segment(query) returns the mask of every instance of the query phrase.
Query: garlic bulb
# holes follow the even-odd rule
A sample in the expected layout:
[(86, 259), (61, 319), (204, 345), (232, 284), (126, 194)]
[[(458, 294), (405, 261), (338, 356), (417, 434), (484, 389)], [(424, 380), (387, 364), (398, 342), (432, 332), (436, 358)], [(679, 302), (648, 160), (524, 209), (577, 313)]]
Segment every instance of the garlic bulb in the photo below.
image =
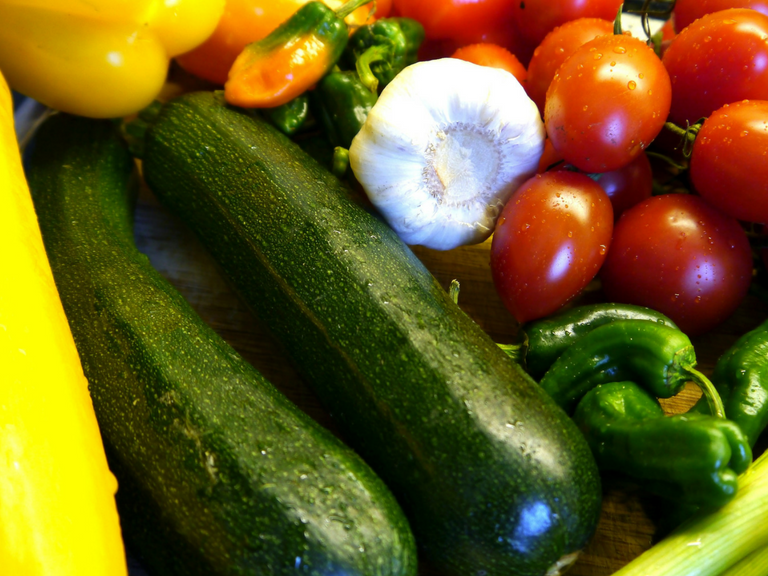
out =
[(372, 202), (391, 226), (405, 242), (443, 250), (483, 241), (490, 236), (503, 206), (517, 187), (535, 173), (544, 146), (545, 130), (538, 109), (511, 73), (455, 59), (446, 58), (413, 64), (402, 71), (383, 91), (349, 150), (350, 166)]

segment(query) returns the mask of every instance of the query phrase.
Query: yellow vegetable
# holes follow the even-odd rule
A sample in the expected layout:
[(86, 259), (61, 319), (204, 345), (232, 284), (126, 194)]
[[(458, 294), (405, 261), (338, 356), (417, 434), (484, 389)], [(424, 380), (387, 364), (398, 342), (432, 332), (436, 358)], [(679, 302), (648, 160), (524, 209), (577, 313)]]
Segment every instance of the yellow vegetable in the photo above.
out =
[(80, 115), (98, 118), (118, 117), (134, 113), (149, 104), (160, 92), (166, 77), (170, 58), (188, 51), (205, 41), (215, 28), (224, 8), (224, 0), (0, 0), (0, 68), (12, 88), (53, 108)]
[(20, 159), (13, 126), (13, 110), (9, 89), (0, 75), (0, 297), (0, 573), (4, 576), (124, 576), (127, 571), (114, 494), (118, 485), (107, 464), (86, 381), (49, 266)]

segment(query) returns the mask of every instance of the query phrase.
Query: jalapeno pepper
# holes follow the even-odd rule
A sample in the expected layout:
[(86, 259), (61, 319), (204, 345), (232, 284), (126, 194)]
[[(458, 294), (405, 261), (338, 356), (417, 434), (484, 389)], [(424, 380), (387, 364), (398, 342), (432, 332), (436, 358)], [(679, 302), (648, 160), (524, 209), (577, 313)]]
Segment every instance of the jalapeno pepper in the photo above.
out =
[(642, 487), (653, 493), (673, 500), (678, 504), (708, 507), (721, 506), (733, 497), (737, 489), (737, 475), (746, 470), (752, 460), (752, 454), (747, 437), (736, 424), (728, 420), (700, 414), (665, 416), (659, 402), (640, 386), (632, 382), (613, 382), (597, 386), (588, 392), (578, 404), (573, 419), (588, 441), (600, 469), (615, 471), (642, 481)]
[(352, 71), (334, 71), (325, 76), (310, 94), (313, 112), (329, 140), (335, 146), (340, 146), (348, 149), (355, 135), (359, 132), (367, 117), (369, 112), (377, 100), (377, 96), (366, 88), (359, 79), (357, 73)]
[(526, 341), (524, 354), (526, 369), (533, 378), (540, 379), (558, 357), (584, 335), (599, 326), (618, 320), (650, 320), (676, 329), (674, 322), (664, 315), (649, 308), (627, 304), (607, 303), (599, 303), (574, 307), (561, 313), (528, 323), (520, 327)]
[(711, 412), (723, 417), (722, 403), (712, 383), (702, 374), (694, 368), (696, 364), (695, 352), (690, 340), (683, 332), (655, 321), (645, 320), (617, 320), (593, 329), (579, 339), (556, 360), (541, 379), (540, 384), (564, 410), (571, 412), (580, 398), (594, 387), (607, 382), (629, 380), (635, 381), (656, 397), (669, 398), (680, 392), (688, 381), (696, 382), (710, 402)]
[(373, 92), (383, 89), (403, 68), (416, 62), (418, 50), (425, 37), (424, 28), (418, 21), (408, 18), (386, 18), (358, 28), (351, 37), (342, 58), (348, 67), (356, 69), (363, 84)]
[(285, 104), (303, 93), (321, 79), (336, 64), (348, 42), (349, 32), (344, 18), (353, 11), (372, 0), (351, 0), (334, 12), (321, 2), (313, 1), (304, 5), (267, 37), (246, 46), (232, 65), (225, 87), (225, 98), (228, 103), (247, 108), (269, 108)]

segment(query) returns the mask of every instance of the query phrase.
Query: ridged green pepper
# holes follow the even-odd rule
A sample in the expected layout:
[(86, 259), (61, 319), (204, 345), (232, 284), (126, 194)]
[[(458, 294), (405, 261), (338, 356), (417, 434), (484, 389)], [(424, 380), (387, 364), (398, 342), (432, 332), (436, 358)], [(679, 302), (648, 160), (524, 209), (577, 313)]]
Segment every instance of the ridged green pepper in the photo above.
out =
[(377, 100), (377, 95), (366, 88), (360, 80), (356, 72), (350, 71), (334, 71), (325, 76), (311, 93), (313, 111), (330, 142), (335, 146), (340, 146), (348, 149), (354, 137), (359, 131), (366, 119), (369, 112)]
[(425, 37), (423, 26), (415, 20), (408, 18), (386, 18), (358, 28), (350, 38), (342, 58), (349, 67), (356, 69), (364, 85), (374, 92), (383, 88), (405, 67), (416, 62), (418, 50)]
[(618, 320), (593, 329), (579, 339), (556, 360), (542, 378), (540, 384), (564, 410), (570, 413), (580, 398), (598, 384), (627, 380), (635, 381), (656, 397), (669, 398), (680, 392), (688, 381), (696, 381), (711, 403), (712, 413), (723, 415), (722, 403), (714, 387), (704, 375), (695, 370), (696, 360), (695, 352), (690, 340), (683, 332), (655, 321), (645, 320)]
[(300, 130), (306, 121), (309, 115), (309, 98), (305, 92), (292, 100), (286, 103), (276, 107), (263, 109), (262, 112), (266, 119), (286, 135), (291, 136)]
[(649, 308), (629, 304), (607, 303), (598, 303), (574, 307), (558, 314), (525, 324), (520, 328), (525, 340), (525, 362), (528, 373), (535, 379), (540, 379), (559, 356), (585, 334), (598, 327), (617, 320), (650, 320), (673, 328), (677, 328), (673, 321), (664, 315)]
[[(768, 320), (742, 336), (717, 360), (711, 379), (723, 401), (726, 417), (738, 424), (749, 439), (752, 447), (768, 423)], [(700, 411), (706, 411), (706, 404), (701, 400), (694, 409)]]
[(642, 481), (642, 487), (650, 492), (684, 504), (706, 507), (722, 506), (735, 495), (737, 488), (737, 475), (746, 470), (752, 460), (752, 454), (747, 437), (736, 424), (726, 419), (699, 414), (685, 414), (666, 417), (658, 401), (645, 390), (633, 382), (611, 382), (596, 387), (588, 392), (578, 404), (573, 419), (588, 441), (600, 469), (615, 471)]

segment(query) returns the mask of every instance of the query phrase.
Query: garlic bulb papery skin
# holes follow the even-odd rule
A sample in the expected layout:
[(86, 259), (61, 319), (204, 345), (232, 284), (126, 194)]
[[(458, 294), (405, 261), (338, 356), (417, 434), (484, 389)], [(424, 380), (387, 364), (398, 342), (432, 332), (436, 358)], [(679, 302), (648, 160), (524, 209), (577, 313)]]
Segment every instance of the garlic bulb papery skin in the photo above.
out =
[(446, 58), (413, 64), (402, 71), (383, 91), (349, 150), (351, 169), (373, 204), (405, 243), (441, 250), (482, 242), (490, 236), (503, 206), (516, 188), (535, 173), (544, 148), (545, 130), (539, 111), (518, 81), (507, 71), (478, 65), (456, 59)]

